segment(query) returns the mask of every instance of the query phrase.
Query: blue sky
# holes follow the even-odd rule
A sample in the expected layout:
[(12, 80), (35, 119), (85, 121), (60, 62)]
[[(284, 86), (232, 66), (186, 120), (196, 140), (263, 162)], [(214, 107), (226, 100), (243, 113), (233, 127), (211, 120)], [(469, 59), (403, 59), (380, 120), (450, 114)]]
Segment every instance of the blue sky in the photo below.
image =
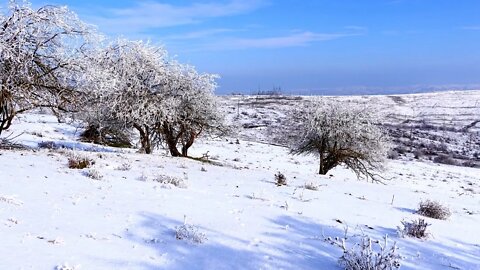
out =
[(46, 1), (34, 0), (33, 5), (54, 4), (67, 5), (86, 21), (97, 25), (100, 31), (112, 36), (122, 35), (134, 39), (148, 39), (157, 44), (162, 44), (181, 61), (196, 66), (199, 71), (221, 74), (219, 93), (243, 92), (248, 93), (280, 87), (284, 93), (357, 93), (408, 92), (423, 89), (448, 88), (471, 88), (480, 86), (480, 1), (474, 0), (278, 0), (164, 1), (160, 0), (138, 1), (82, 1), (62, 0)]

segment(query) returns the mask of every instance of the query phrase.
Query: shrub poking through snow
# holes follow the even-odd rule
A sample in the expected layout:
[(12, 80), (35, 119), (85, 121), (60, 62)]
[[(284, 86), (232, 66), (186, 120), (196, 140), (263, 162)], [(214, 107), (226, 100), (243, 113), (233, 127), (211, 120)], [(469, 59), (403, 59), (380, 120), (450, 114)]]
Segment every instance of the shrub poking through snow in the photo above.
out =
[(137, 180), (142, 181), (144, 182), (148, 180), (148, 176), (144, 173), (142, 173), (137, 179)]
[(85, 176), (86, 176), (90, 178), (95, 180), (99, 180), (103, 179), (103, 175), (99, 172), (97, 170), (91, 169), (86, 172), (85, 171)]
[(417, 213), (426, 217), (434, 218), (435, 219), (446, 220), (451, 214), (450, 210), (446, 207), (435, 201), (426, 200), (419, 203), (419, 210), (418, 208)]
[(309, 183), (305, 183), (304, 186), (305, 189), (316, 191), (319, 189), (319, 186), (317, 185), (312, 182), (307, 182)]
[(60, 146), (55, 143), (56, 142), (50, 141), (43, 141), (39, 143), (38, 142), (38, 147), (44, 149), (58, 149), (59, 147)]
[(402, 221), (403, 228), (398, 227), (399, 235), (403, 237), (407, 236), (412, 237), (419, 238), (421, 239), (426, 238), (430, 235), (427, 231), (427, 227), (431, 225), (427, 223), (424, 219), (419, 219), (417, 220), (413, 220), (409, 222), (407, 221)]
[(280, 186), (287, 185), (287, 180), (284, 174), (280, 172), (277, 172), (274, 177), (275, 178), (275, 182), (277, 186)]
[(373, 239), (364, 234), (358, 235), (348, 236), (348, 227), (345, 227), (345, 235), (342, 237), (324, 237), (324, 241), (330, 244), (338, 247), (343, 250), (343, 255), (340, 257), (338, 262), (343, 269), (348, 270), (391, 270), (400, 268), (401, 257), (395, 242), (391, 246), (388, 242), (388, 237), (386, 234), (382, 241)]
[(204, 233), (200, 232), (197, 226), (188, 224), (185, 224), (180, 226), (176, 227), (176, 239), (179, 240), (184, 240), (188, 241), (192, 243), (199, 244), (204, 243), (207, 239), (206, 235)]
[(185, 216), (184, 224), (180, 226), (175, 227), (175, 236), (177, 240), (184, 240), (192, 243), (199, 244), (204, 243), (207, 239), (206, 235), (204, 233), (200, 232), (198, 227), (194, 225), (188, 224), (187, 225), (186, 218)]
[(434, 163), (437, 163), (449, 165), (458, 165), (458, 162), (450, 155), (441, 154), (441, 155), (436, 156), (433, 160)]
[(391, 270), (400, 268), (400, 262), (401, 256), (398, 254), (396, 244), (389, 246), (387, 235), (383, 240), (383, 244), (379, 241), (370, 239), (372, 238), (365, 235), (360, 237), (360, 241), (354, 244), (349, 248), (343, 239), (342, 243), (343, 253), (339, 260), (339, 264), (346, 270)]
[(76, 270), (80, 269), (80, 265), (72, 266), (67, 263), (65, 264), (64, 264), (56, 266), (55, 270)]
[(90, 167), (94, 162), (90, 159), (86, 157), (77, 156), (73, 155), (74, 156), (69, 157), (68, 162), (68, 167), (71, 169), (82, 169)]
[(131, 164), (126, 162), (124, 163), (122, 163), (118, 168), (117, 166), (117, 170), (123, 171), (127, 171), (131, 169)]
[(172, 185), (179, 188), (187, 188), (187, 184), (184, 179), (177, 177), (166, 175), (157, 175), (153, 180), (162, 184), (167, 185), (167, 186)]

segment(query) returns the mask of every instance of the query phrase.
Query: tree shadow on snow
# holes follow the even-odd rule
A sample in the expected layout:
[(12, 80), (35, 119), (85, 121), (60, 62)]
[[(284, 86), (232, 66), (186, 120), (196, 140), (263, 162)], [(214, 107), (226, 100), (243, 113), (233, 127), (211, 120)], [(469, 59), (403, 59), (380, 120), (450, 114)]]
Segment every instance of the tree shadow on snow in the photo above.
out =
[[(263, 233), (250, 236), (255, 241), (250, 241), (200, 227), (199, 231), (205, 233), (208, 239), (203, 244), (197, 244), (175, 239), (175, 228), (183, 224), (183, 221), (170, 219), (153, 213), (141, 213), (142, 222), (125, 234), (126, 239), (138, 245), (143, 245), (155, 250), (157, 256), (155, 261), (149, 260), (133, 262), (127, 261), (132, 269), (269, 269), (341, 269), (337, 262), (342, 253), (341, 249), (325, 241), (326, 237), (343, 237), (345, 233), (344, 225), (340, 224), (334, 226), (324, 225), (306, 218), (283, 215), (270, 219)], [(422, 240), (398, 237), (395, 229), (391, 228), (375, 227), (371, 229), (362, 229), (350, 227), (348, 231), (349, 237), (363, 233), (379, 240), (387, 234), (390, 240), (389, 245), (396, 241), (400, 254), (405, 257), (402, 261), (402, 269), (478, 269), (480, 252), (480, 246), (448, 239), (440, 243), (434, 239)], [(121, 261), (114, 264), (120, 265)]]
[[(337, 263), (339, 258), (342, 254), (342, 250), (338, 247), (329, 244), (324, 238), (345, 237), (345, 225), (329, 226), (310, 221), (304, 218), (298, 218), (284, 215), (271, 220), (273, 225), (266, 234), (276, 239), (275, 247), (280, 254), (279, 259), (288, 257), (290, 259), (281, 261), (280, 267), (286, 269), (341, 269)], [(366, 234), (373, 239), (382, 240), (384, 236), (388, 236), (388, 245), (392, 246), (395, 241), (399, 250), (399, 254), (403, 257), (401, 269), (455, 269), (480, 270), (480, 246), (472, 243), (466, 243), (452, 239), (435, 239), (434, 236), (425, 240), (399, 237), (396, 228), (375, 227), (371, 229), (361, 226), (347, 228), (347, 242), (349, 247), (359, 239), (351, 236)]]
[(415, 211), (417, 210), (408, 208), (400, 207), (395, 207), (393, 208), (399, 211), (411, 214), (415, 214), (417, 212)]
[(143, 221), (137, 229), (133, 229), (125, 235), (127, 239), (136, 243), (147, 246), (153, 249), (158, 253), (159, 259), (164, 261), (159, 265), (150, 261), (138, 262), (135, 269), (191, 269), (257, 269), (259, 268), (257, 263), (261, 261), (260, 255), (247, 249), (237, 249), (221, 243), (216, 242), (213, 238), (220, 238), (224, 239), (230, 243), (246, 246), (249, 242), (233, 237), (224, 235), (202, 227), (198, 227), (199, 231), (206, 234), (207, 240), (203, 243), (193, 243), (186, 240), (177, 240), (175, 236), (175, 227), (183, 225), (183, 221), (175, 220), (151, 213), (141, 213)]
[[(183, 221), (174, 220), (152, 213), (141, 213), (142, 221), (138, 226), (130, 229), (124, 237), (138, 245), (146, 246), (155, 250), (157, 254), (155, 262), (148, 258), (134, 262), (128, 259), (109, 262), (113, 265), (127, 265), (134, 269), (218, 269), (340, 269), (337, 265), (337, 259), (341, 254), (341, 250), (321, 240), (322, 227), (314, 222), (283, 216), (271, 222), (272, 230), (259, 235), (251, 235), (252, 241), (244, 240), (231, 235), (227, 235), (200, 226), (198, 231), (206, 233), (208, 240), (201, 244), (196, 244), (175, 238), (175, 228), (183, 224)], [(330, 234), (341, 235), (343, 230), (329, 227), (325, 231)], [(289, 225), (289, 229), (285, 230), (285, 225)]]

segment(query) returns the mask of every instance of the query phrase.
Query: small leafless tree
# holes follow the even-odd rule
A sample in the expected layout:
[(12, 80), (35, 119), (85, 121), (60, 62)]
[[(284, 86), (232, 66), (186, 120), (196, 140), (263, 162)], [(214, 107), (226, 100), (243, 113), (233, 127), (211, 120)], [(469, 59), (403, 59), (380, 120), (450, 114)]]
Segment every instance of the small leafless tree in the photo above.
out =
[(319, 174), (325, 175), (328, 171), (337, 166), (343, 164), (354, 171), (358, 177), (364, 177), (374, 180), (379, 180), (375, 171), (381, 169), (386, 158), (389, 147), (386, 135), (377, 124), (377, 119), (374, 114), (369, 108), (351, 103), (336, 102), (323, 100), (313, 105), (313, 107), (304, 122), (300, 131), (300, 139), (296, 140), (291, 149), (291, 154), (313, 154), (319, 156)]

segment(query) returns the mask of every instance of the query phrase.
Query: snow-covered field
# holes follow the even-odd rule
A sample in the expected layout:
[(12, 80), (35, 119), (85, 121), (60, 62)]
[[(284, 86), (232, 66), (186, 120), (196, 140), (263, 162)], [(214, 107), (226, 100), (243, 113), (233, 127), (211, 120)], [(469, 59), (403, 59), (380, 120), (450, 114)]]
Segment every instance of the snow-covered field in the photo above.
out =
[[(36, 147), (38, 143), (51, 141), (68, 148), (24, 150), (0, 150), (0, 269), (342, 269), (336, 264), (343, 250), (325, 241), (325, 237), (343, 237), (347, 227), (349, 236), (364, 233), (378, 240), (387, 235), (390, 243), (396, 242), (402, 257), (402, 269), (480, 269), (480, 170), (411, 160), (390, 161), (384, 174), (386, 185), (359, 181), (353, 173), (343, 168), (336, 168), (327, 176), (317, 175), (317, 160), (313, 157), (290, 156), (286, 148), (263, 143), (227, 138), (197, 142), (189, 153), (197, 158), (208, 154), (210, 163), (189, 159), (168, 157), (162, 149), (151, 155), (138, 154), (132, 149), (108, 148), (76, 141), (80, 130), (70, 125), (57, 123), (55, 117), (45, 114), (25, 114), (16, 120), (9, 132), (16, 142)], [(396, 232), (402, 221), (422, 217), (415, 213), (419, 203), (427, 199), (438, 201), (449, 208), (453, 214), (446, 220), (427, 219), (431, 236), (424, 240), (400, 237)], [(201, 243), (176, 239), (176, 230), (185, 223), (197, 227)], [(95, 162), (92, 167), (80, 170), (68, 168), (68, 159), (73, 155), (87, 157)], [(288, 186), (276, 186), (274, 176), (278, 171), (286, 175)], [(185, 183), (183, 188), (157, 181), (172, 178)], [(317, 190), (306, 189), (305, 184), (315, 186)], [(90, 178), (95, 173), (99, 179)]]

